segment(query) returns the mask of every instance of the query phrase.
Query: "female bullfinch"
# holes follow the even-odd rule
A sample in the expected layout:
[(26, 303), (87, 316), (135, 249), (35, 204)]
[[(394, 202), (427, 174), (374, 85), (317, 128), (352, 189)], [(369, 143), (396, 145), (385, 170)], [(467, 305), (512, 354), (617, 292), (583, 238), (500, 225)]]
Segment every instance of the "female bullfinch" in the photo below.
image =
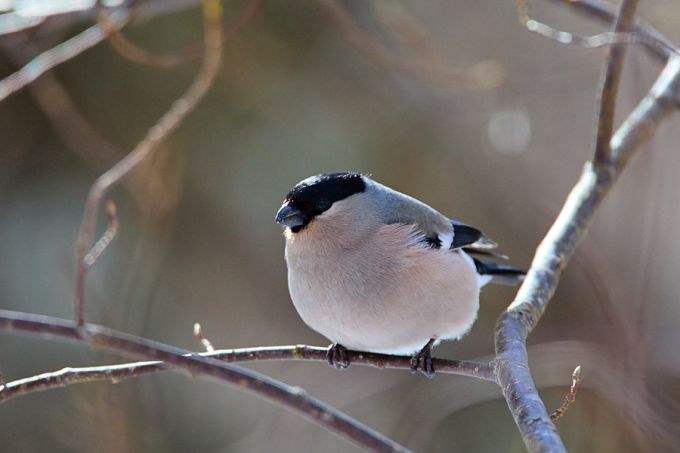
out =
[(475, 256), (506, 258), (491, 251), (497, 245), (477, 229), (446, 217), (422, 202), (385, 186), (359, 173), (326, 173), (302, 180), (290, 190), (276, 216), (276, 221), (285, 226), (285, 257), (288, 269), (288, 286), (293, 303), (304, 322), (334, 342), (329, 348), (329, 363), (339, 368), (348, 366), (347, 349), (393, 354), (414, 354), (410, 366), (431, 378), (434, 373), (430, 349), (442, 340), (461, 338), (471, 327), (477, 317), (480, 288), (488, 283), (515, 284), (524, 277), (525, 271), (482, 261)]

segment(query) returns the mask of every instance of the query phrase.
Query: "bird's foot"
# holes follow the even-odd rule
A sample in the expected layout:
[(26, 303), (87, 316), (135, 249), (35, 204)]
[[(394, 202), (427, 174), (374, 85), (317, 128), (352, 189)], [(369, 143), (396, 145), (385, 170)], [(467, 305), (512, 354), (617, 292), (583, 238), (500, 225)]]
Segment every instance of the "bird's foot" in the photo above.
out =
[(328, 364), (340, 370), (346, 368), (350, 365), (350, 361), (348, 355), (348, 351), (345, 347), (337, 343), (335, 343), (330, 345), (327, 352), (327, 356)]
[(427, 378), (431, 379), (435, 377), (435, 373), (431, 351), (433, 345), (435, 340), (433, 337), (418, 353), (412, 356), (411, 361), (411, 372), (414, 373), (418, 371), (424, 374)]

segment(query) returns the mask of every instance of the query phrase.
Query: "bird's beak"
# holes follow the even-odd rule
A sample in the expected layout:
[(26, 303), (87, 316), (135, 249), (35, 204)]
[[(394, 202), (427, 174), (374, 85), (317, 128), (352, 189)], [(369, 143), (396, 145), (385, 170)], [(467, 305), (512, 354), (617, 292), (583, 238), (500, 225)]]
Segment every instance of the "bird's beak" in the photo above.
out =
[(291, 206), (287, 203), (284, 203), (277, 213), (275, 219), (277, 223), (281, 224), (290, 228), (298, 228), (304, 226), (304, 219), (302, 213), (297, 209)]

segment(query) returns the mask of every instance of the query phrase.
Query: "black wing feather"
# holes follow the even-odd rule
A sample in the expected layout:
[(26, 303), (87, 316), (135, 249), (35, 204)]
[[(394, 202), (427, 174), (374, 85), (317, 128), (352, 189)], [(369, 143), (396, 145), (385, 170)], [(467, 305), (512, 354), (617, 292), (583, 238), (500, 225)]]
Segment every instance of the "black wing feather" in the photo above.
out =
[(485, 250), (497, 247), (497, 244), (483, 235), (481, 231), (473, 227), (457, 221), (453, 221), (451, 222), (454, 232), (454, 238), (450, 249), (456, 249), (467, 246), (476, 249), (481, 249)]
[(514, 286), (523, 280), (526, 274), (525, 270), (514, 268), (513, 267), (486, 262), (473, 258), (474, 263), (478, 274), (492, 276), (492, 283)]

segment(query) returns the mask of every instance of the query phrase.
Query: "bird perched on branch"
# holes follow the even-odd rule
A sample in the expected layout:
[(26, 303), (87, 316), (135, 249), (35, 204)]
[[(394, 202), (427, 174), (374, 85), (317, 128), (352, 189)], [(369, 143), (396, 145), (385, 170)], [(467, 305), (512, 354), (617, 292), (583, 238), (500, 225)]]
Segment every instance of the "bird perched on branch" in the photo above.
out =
[(497, 245), (477, 229), (446, 217), (422, 202), (387, 187), (359, 173), (327, 173), (304, 179), (290, 190), (276, 216), (276, 221), (285, 226), (285, 256), (288, 268), (288, 286), (293, 303), (305, 323), (332, 341), (328, 355), (330, 364), (340, 368), (348, 367), (347, 349), (393, 354), (413, 354), (410, 367), (432, 377), (434, 373), (430, 349), (442, 340), (458, 339), (468, 332), (476, 318), (479, 306), (479, 291), (486, 283), (515, 284), (523, 279), (525, 271), (480, 260), (478, 256), (506, 258), (491, 251)]

